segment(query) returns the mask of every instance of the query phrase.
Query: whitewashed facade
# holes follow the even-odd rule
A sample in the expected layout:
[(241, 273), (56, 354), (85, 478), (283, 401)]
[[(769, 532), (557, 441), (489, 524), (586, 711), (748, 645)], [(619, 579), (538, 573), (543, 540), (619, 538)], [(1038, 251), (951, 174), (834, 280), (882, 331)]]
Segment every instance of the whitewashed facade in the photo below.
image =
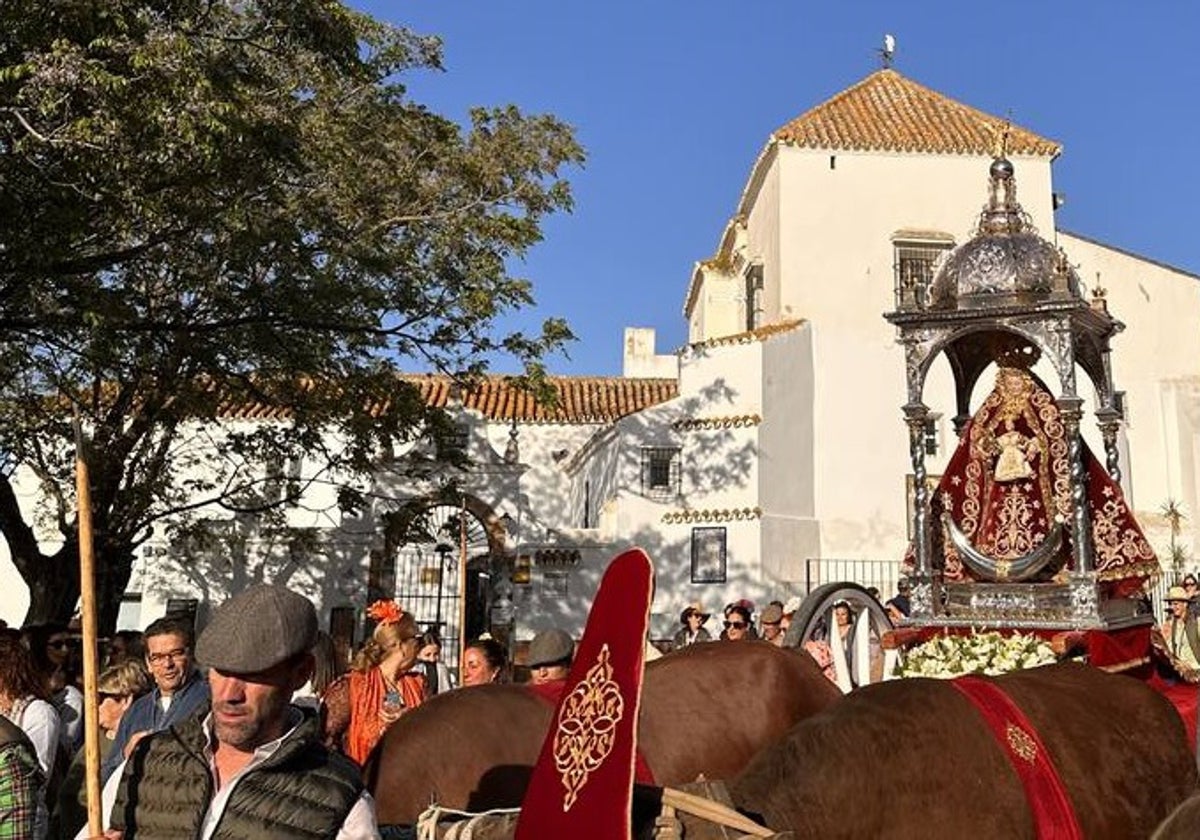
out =
[[(738, 597), (756, 601), (802, 593), (834, 561), (876, 564), (872, 579), (890, 585), (907, 542), (906, 477), (909, 471), (907, 434), (900, 408), (905, 399), (903, 355), (882, 313), (895, 308), (897, 285), (914, 258), (967, 242), (986, 196), (988, 166), (999, 143), (1015, 165), (1019, 200), (1041, 235), (1059, 244), (1090, 289), (1104, 288), (1110, 311), (1128, 326), (1114, 344), (1114, 380), (1126, 394), (1122, 476), (1133, 507), (1156, 547), (1164, 549), (1169, 533), (1158, 510), (1172, 499), (1189, 513), (1182, 538), (1192, 557), (1200, 550), (1200, 286), (1196, 275), (1055, 228), (1052, 171), (1057, 145), (954, 102), (887, 70), (871, 76), (774, 133), (748, 175), (745, 190), (711, 256), (697, 263), (682, 293), (690, 343), (673, 353), (659, 354), (650, 328), (626, 330), (624, 377), (558, 380), (584, 396), (553, 416), (520, 407), (464, 402), (459, 410), (475, 465), (457, 483), (478, 527), (466, 549), (447, 531), (438, 564), (468, 558), (471, 572), (485, 574), (484, 606), (503, 622), (511, 615), (517, 640), (553, 623), (579, 633), (605, 561), (624, 546), (642, 545), (655, 561), (658, 576), (652, 627), (656, 637), (670, 636), (684, 604), (698, 600), (714, 611)], [(341, 517), (330, 499), (313, 498), (289, 515), (312, 538), (300, 546), (268, 541), (240, 559), (183, 557), (177, 547), (148, 543), (133, 586), (141, 598), (123, 620), (140, 627), (162, 613), (171, 597), (215, 601), (248, 580), (282, 575), (315, 598), (327, 622), (333, 608), (360, 609), (374, 592), (398, 585), (387, 575), (405, 550), (384, 535), (386, 515), (436, 492), (438, 482), (411, 483), (383, 466), (368, 492), (372, 505), (358, 518)], [(929, 472), (939, 473), (955, 444), (950, 373), (942, 361), (932, 371), (926, 401), (941, 417), (929, 431)], [(26, 598), (15, 573), (0, 560), (0, 617), (19, 623)], [(457, 595), (463, 578), (454, 566), (422, 578)], [(1103, 451), (1093, 423), (1085, 417), (1085, 433), (1095, 451)], [(434, 561), (427, 549), (411, 556), (422, 570)], [(924, 103), (921, 109), (897, 108), (912, 98)], [(872, 96), (891, 106), (870, 112)], [(860, 133), (829, 131), (845, 123)], [(991, 385), (985, 375), (977, 402)]]

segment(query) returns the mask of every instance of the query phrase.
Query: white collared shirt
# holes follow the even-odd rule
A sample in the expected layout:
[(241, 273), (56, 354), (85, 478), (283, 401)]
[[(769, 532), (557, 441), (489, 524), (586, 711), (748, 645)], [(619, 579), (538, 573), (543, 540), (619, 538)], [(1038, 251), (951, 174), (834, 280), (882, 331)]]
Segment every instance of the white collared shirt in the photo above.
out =
[[(257, 748), (250, 762), (239, 772), (225, 781), (211, 801), (203, 820), (200, 840), (210, 840), (219, 824), (234, 789), (241, 779), (272, 756), (303, 719), (300, 711), (292, 709), (292, 725), (284, 735)], [(376, 840), (381, 837), (376, 823), (374, 801), (365, 789), (346, 817), (337, 835), (337, 840)], [(123, 761), (107, 781), (102, 792), (102, 825), (109, 826), (119, 784), (127, 762)], [(207, 737), (204, 753), (215, 789), (219, 781), (211, 747), (213, 736), (211, 712), (201, 723)], [(76, 836), (76, 840), (88, 840), (88, 829), (86, 824)]]

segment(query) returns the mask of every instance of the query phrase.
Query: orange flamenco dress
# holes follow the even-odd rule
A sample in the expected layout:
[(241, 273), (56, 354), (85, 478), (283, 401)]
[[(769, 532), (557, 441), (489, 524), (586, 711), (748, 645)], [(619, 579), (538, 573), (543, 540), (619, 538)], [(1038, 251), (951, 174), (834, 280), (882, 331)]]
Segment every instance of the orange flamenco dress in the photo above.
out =
[[(388, 727), (400, 715), (388, 713), (385, 709), (388, 699), (389, 688), (379, 668), (373, 667), (366, 671), (351, 671), (344, 680), (348, 695), (349, 719), (343, 740), (344, 753), (359, 764), (363, 764)], [(425, 696), (425, 681), (423, 676), (417, 673), (408, 673), (401, 676), (396, 683), (402, 706), (401, 713), (422, 704)]]

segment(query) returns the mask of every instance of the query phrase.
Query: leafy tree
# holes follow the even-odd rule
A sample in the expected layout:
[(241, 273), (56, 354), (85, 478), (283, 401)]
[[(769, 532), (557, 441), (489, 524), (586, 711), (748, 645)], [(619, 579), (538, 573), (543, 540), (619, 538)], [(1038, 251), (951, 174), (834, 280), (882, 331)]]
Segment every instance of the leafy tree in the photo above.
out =
[[(29, 620), (64, 619), (77, 600), (77, 534), (71, 472), (73, 414), (92, 435), (92, 484), (102, 628), (112, 627), (136, 549), (158, 527), (215, 504), (253, 515), (296, 495), (250, 492), (272, 477), (260, 465), (319, 457), (330, 480), (346, 480), (345, 504), (355, 502), (350, 477), (368, 470), (380, 450), (427, 432), (437, 421), (399, 370), (414, 367), (474, 376), (499, 352), (519, 359), (536, 382), (542, 358), (571, 338), (565, 323), (551, 318), (537, 334), (507, 333), (496, 322), (507, 313), (532, 303), (530, 284), (508, 268), (539, 240), (546, 215), (571, 208), (564, 170), (583, 161), (571, 129), (550, 115), (525, 115), (514, 107), (473, 110), (465, 128), (410, 99), (402, 82), (410, 74), (440, 69), (440, 41), (382, 23), (331, 0), (9, 0), (0, 7), (0, 454), (0, 529), (32, 594)], [(228, 425), (230, 406), (257, 406), (281, 422)], [(34, 475), (42, 501), (32, 515), (18, 503), (18, 485)], [(216, 450), (222, 462), (189, 483), (180, 478)]]

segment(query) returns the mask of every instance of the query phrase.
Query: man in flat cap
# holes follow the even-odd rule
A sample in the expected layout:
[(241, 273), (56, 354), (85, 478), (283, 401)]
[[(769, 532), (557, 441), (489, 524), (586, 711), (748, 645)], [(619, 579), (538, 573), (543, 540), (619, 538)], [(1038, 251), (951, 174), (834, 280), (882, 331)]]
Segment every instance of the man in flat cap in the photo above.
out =
[(783, 602), (771, 601), (763, 610), (759, 617), (760, 631), (761, 638), (779, 647), (783, 647), (784, 637), (782, 625), (783, 615)]
[(556, 702), (564, 687), (569, 673), (574, 651), (574, 641), (569, 634), (557, 627), (538, 632), (531, 641), (526, 664), (530, 669), (532, 685), (537, 692), (548, 699)]
[(207, 668), (212, 700), (211, 711), (143, 739), (105, 788), (106, 838), (251, 838), (335, 837), (344, 840), (379, 837), (372, 799), (365, 791), (356, 765), (323, 746), (317, 718), (289, 704), (292, 693), (310, 678), (314, 663), (310, 652), (317, 634), (316, 612), (308, 599), (281, 586), (257, 584), (223, 603), (199, 638), (196, 657)]

